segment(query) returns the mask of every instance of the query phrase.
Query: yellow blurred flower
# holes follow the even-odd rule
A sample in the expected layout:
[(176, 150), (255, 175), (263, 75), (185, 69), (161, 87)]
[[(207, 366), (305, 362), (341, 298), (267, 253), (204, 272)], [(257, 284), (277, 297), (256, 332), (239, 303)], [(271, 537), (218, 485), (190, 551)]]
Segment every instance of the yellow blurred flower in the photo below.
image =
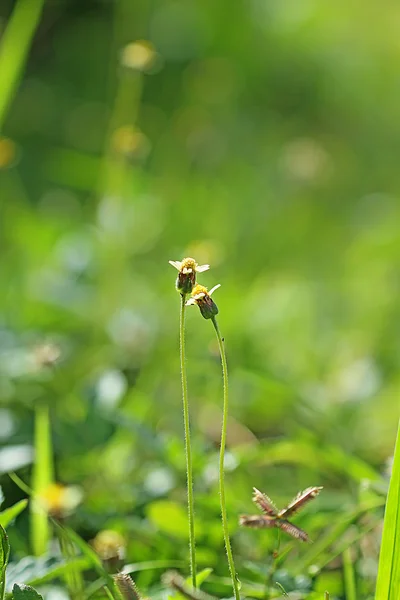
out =
[(68, 486), (58, 483), (52, 483), (40, 493), (40, 500), (44, 506), (49, 515), (59, 518), (63, 518), (75, 510), (82, 500), (83, 494), (81, 489), (77, 486)]
[(54, 365), (58, 360), (60, 358), (61, 352), (60, 348), (55, 344), (51, 342), (46, 342), (35, 347), (33, 351), (33, 356), (35, 364), (39, 368), (50, 367)]
[(150, 143), (147, 137), (142, 132), (130, 125), (126, 125), (118, 128), (114, 131), (111, 137), (111, 144), (114, 151), (129, 158), (145, 158), (150, 150)]
[(118, 532), (111, 530), (103, 530), (98, 533), (91, 543), (93, 548), (102, 560), (121, 559), (125, 557), (126, 542), (125, 538)]
[(0, 137), (0, 169), (4, 169), (10, 167), (15, 161), (17, 154), (17, 149), (16, 145), (13, 141), (9, 139), (4, 137)]
[(146, 71), (153, 66), (157, 58), (157, 54), (153, 46), (150, 42), (144, 40), (140, 40), (135, 42), (130, 43), (123, 48), (121, 55), (121, 61), (123, 65), (129, 68), (141, 71)]

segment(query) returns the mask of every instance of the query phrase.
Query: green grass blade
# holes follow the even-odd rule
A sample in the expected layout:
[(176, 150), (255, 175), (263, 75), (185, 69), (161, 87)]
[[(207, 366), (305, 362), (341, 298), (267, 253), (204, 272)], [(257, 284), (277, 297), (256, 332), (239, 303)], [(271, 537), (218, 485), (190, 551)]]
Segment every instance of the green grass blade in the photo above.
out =
[(83, 588), (84, 588), (81, 568), (75, 568), (76, 562), (75, 563), (76, 555), (75, 548), (71, 541), (61, 534), (59, 538), (60, 550), (66, 562), (71, 568), (66, 570), (64, 576), (65, 583), (71, 597), (77, 600), (81, 599), (83, 596)]
[(1, 512), (0, 513), (0, 523), (4, 528), (16, 518), (26, 507), (28, 503), (28, 499), (24, 499), (17, 502), (17, 503)]
[(5, 587), (6, 569), (8, 563), (10, 551), (10, 547), (7, 535), (3, 527), (0, 526), (0, 600), (3, 600), (5, 591)]
[[(35, 410), (35, 432), (34, 436), (35, 456), (35, 461), (33, 469), (32, 490), (32, 496), (36, 499), (40, 499), (43, 493), (53, 481), (53, 457), (50, 425), (49, 408), (47, 404), (39, 403)], [(33, 552), (35, 556), (40, 556), (46, 552), (47, 547), (50, 535), (50, 527), (47, 513), (43, 506), (38, 502), (31, 502), (31, 539)]]
[(41, 13), (44, 5), (44, 0), (19, 0), (16, 4), (2, 37), (0, 48), (0, 131), (2, 131), (8, 108), (16, 91), (27, 57), (35, 31), (39, 22)]
[(115, 586), (113, 578), (105, 569), (101, 560), (94, 550), (76, 533), (70, 528), (54, 523), (57, 530), (60, 536), (77, 546), (82, 553), (89, 561), (94, 569), (100, 577), (104, 578), (106, 591), (111, 593), (112, 597), (115, 590)]
[(381, 548), (380, 553), (378, 574), (376, 592), (375, 596), (376, 600), (380, 600), (384, 598), (388, 600), (398, 600), (400, 596), (400, 489), (400, 419), (394, 454), (391, 477), (385, 511), (384, 524)]
[(346, 595), (346, 600), (357, 600), (355, 574), (351, 554), (351, 548), (349, 547), (342, 553), (343, 565), (344, 580)]

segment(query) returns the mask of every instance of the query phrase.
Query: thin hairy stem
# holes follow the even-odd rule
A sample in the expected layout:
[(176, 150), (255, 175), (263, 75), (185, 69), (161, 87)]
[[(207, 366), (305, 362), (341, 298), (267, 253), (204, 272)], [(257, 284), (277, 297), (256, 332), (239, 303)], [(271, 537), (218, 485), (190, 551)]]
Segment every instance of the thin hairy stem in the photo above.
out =
[(190, 435), (189, 408), (187, 388), (186, 362), (185, 359), (185, 309), (186, 295), (181, 293), (180, 328), (180, 357), (181, 375), (182, 389), (183, 411), (185, 439), (185, 446), (187, 481), (188, 517), (189, 527), (189, 541), (190, 567), (191, 577), (193, 588), (196, 588), (196, 566), (195, 543), (194, 509), (193, 488), (192, 457)]
[(219, 485), (221, 512), (222, 522), (226, 551), (230, 573), (232, 581), (234, 594), (236, 600), (240, 600), (239, 588), (230, 541), (226, 508), (225, 492), (224, 469), (225, 453), (227, 426), (228, 410), (228, 379), (226, 355), (223, 341), (215, 317), (211, 317), (216, 332), (221, 358), (223, 378), (223, 414), (221, 434), (220, 454), (219, 463)]

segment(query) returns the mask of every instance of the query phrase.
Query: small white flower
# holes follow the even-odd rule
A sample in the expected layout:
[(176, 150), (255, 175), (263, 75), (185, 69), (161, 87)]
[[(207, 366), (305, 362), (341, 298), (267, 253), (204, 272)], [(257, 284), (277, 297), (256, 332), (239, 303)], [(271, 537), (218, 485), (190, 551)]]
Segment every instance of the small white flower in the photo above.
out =
[(219, 288), (221, 284), (218, 284), (209, 291), (208, 292), (207, 288), (199, 284), (196, 284), (193, 289), (191, 298), (186, 302), (186, 306), (193, 305), (197, 305), (199, 308), (203, 317), (207, 319), (213, 318), (214, 316), (218, 314), (218, 310), (217, 306), (211, 298), (211, 296), (215, 290)]
[(182, 261), (169, 261), (169, 263), (179, 271), (178, 277), (176, 283), (176, 289), (182, 293), (180, 294), (186, 294), (191, 293), (196, 283), (196, 273), (200, 273), (209, 269), (209, 265), (198, 265), (196, 261), (192, 258), (188, 257), (183, 259)]

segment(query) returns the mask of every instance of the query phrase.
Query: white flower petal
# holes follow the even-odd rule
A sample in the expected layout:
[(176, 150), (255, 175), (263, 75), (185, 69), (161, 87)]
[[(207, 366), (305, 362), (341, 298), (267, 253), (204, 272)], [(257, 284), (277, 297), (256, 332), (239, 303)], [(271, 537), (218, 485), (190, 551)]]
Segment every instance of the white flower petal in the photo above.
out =
[(196, 303), (196, 301), (194, 297), (190, 298), (185, 304), (187, 306), (191, 305), (195, 305)]
[(205, 271), (209, 269), (210, 267), (210, 265), (206, 264), (204, 265), (200, 265), (196, 267), (196, 272), (198, 272), (200, 273)]
[(181, 264), (183, 264), (179, 261), (170, 261), (172, 260), (168, 261), (169, 263), (170, 264), (178, 270), (180, 271), (181, 269)]
[(209, 296), (211, 296), (215, 290), (219, 288), (220, 286), (221, 288), (221, 284), (218, 284), (216, 285), (212, 288), (211, 289), (208, 293)]
[(193, 269), (189, 267), (184, 267), (182, 271), (183, 275), (184, 274), (192, 273), (193, 271)]

